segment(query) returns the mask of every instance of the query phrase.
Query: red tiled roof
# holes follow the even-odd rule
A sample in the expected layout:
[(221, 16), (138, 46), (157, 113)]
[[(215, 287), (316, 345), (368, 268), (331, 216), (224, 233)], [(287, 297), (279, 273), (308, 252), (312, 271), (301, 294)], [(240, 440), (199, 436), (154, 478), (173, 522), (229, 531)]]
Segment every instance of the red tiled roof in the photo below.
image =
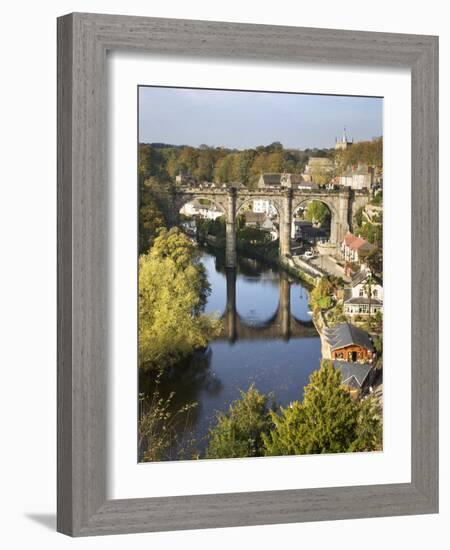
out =
[(368, 241), (360, 237), (357, 237), (351, 233), (347, 233), (344, 238), (344, 244), (354, 250), (357, 250), (363, 246), (369, 244)]

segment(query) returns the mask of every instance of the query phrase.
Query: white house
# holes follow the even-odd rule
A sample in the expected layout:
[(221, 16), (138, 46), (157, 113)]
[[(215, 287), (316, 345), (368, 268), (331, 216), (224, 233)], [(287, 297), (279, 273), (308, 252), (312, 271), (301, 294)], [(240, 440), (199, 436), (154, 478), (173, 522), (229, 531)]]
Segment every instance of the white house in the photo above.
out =
[(253, 201), (253, 206), (252, 208), (253, 212), (258, 213), (263, 213), (270, 217), (274, 216), (278, 213), (272, 203), (268, 200), (262, 199), (256, 199), (254, 200)]
[(365, 239), (361, 237), (358, 237), (349, 232), (345, 236), (343, 241), (341, 244), (341, 256), (346, 262), (359, 263), (361, 258), (360, 259), (361, 253), (367, 253), (374, 249), (374, 246)]
[(261, 225), (260, 228), (262, 231), (266, 231), (270, 236), (272, 240), (272, 241), (277, 240), (279, 235), (276, 227), (273, 222), (273, 221), (267, 218)]
[(380, 280), (366, 267), (362, 267), (352, 278), (350, 284), (345, 288), (344, 303), (344, 314), (352, 317), (358, 315), (371, 315), (383, 310), (383, 288)]
[(343, 186), (352, 188), (353, 189), (363, 189), (365, 188), (370, 189), (373, 183), (373, 169), (365, 164), (360, 164), (356, 167), (351, 167), (346, 170), (339, 178), (339, 184)]
[(181, 213), (187, 216), (199, 216), (205, 219), (210, 219), (214, 220), (219, 217), (223, 216), (223, 212), (215, 207), (213, 204), (202, 204), (197, 200), (195, 200), (186, 204), (181, 208), (180, 213)]
[(261, 173), (257, 186), (260, 189), (265, 189), (294, 188), (294, 189), (301, 188), (309, 182), (301, 174), (283, 173)]

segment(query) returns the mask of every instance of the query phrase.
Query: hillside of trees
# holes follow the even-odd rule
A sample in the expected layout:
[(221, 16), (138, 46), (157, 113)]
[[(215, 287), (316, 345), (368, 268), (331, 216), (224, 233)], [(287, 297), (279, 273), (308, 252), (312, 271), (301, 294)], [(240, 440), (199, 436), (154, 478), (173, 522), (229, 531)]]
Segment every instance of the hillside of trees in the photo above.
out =
[(382, 137), (369, 141), (363, 141), (355, 143), (344, 151), (337, 152), (333, 149), (309, 149), (301, 150), (284, 148), (278, 141), (266, 146), (261, 145), (253, 149), (238, 150), (202, 145), (198, 147), (167, 145), (161, 143), (139, 144), (139, 175), (141, 183), (152, 176), (159, 181), (173, 181), (178, 173), (185, 172), (199, 181), (214, 181), (220, 183), (240, 182), (251, 188), (255, 186), (261, 173), (268, 172), (285, 172), (297, 174), (302, 173), (310, 157), (328, 157), (337, 161), (337, 175), (348, 166), (364, 163), (378, 168), (382, 167), (383, 143)]
[[(310, 157), (325, 157), (336, 160), (336, 171), (327, 175), (327, 179), (341, 173), (349, 166), (364, 163), (382, 170), (383, 139), (379, 138), (371, 141), (357, 142), (343, 152), (332, 149), (309, 149), (301, 150), (284, 148), (278, 141), (266, 146), (261, 145), (253, 149), (238, 150), (204, 145), (197, 147), (156, 143), (139, 145), (139, 198), (140, 202), (139, 225), (139, 245), (140, 253), (146, 252), (157, 234), (157, 228), (166, 225), (164, 218), (164, 192), (168, 186), (175, 184), (175, 177), (181, 172), (188, 174), (198, 181), (213, 181), (217, 183), (240, 182), (250, 188), (255, 188), (261, 173), (274, 172), (302, 173)], [(320, 216), (329, 213), (309, 212), (308, 215), (320, 220)]]
[(302, 173), (310, 156), (321, 157), (334, 156), (334, 150), (322, 149), (309, 149), (303, 150), (285, 149), (281, 143), (275, 142), (267, 146), (262, 145), (252, 149), (237, 150), (203, 145), (196, 148), (189, 146), (178, 146), (159, 144), (139, 144), (139, 175), (141, 181), (153, 176), (160, 181), (174, 181), (176, 175), (183, 171), (200, 181), (214, 181), (220, 183), (240, 182), (251, 188), (255, 186), (261, 172), (279, 172)]

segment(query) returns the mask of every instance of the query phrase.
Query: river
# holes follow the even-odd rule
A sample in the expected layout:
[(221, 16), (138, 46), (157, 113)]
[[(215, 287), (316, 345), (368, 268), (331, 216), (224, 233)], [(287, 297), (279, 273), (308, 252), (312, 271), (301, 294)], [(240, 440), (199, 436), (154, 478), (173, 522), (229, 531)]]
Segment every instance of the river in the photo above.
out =
[[(216, 313), (224, 319), (224, 333), (211, 343), (205, 353), (198, 353), (189, 364), (177, 370), (177, 374), (161, 381), (160, 390), (164, 397), (175, 391), (171, 406), (174, 411), (188, 403), (196, 402), (197, 406), (189, 412), (189, 422), (181, 427), (184, 432), (184, 442), (195, 439), (195, 444), (183, 457), (188, 458), (197, 452), (202, 456), (207, 445), (206, 437), (210, 427), (214, 425), (217, 411), (227, 412), (229, 405), (240, 396), (239, 390), (247, 390), (252, 383), (262, 393), (269, 394), (277, 405), (287, 406), (291, 401), (302, 399), (304, 388), (312, 371), (320, 367), (321, 351), (320, 338), (310, 319), (307, 288), (299, 282), (294, 282), (276, 267), (267, 265), (255, 260), (240, 258), (237, 270), (225, 270), (219, 259), (207, 251), (202, 251), (201, 260), (206, 269), (211, 290), (205, 309), (206, 313)], [(153, 390), (150, 380), (141, 380), (140, 389), (146, 393)], [(171, 449), (169, 459), (175, 458), (177, 450)]]

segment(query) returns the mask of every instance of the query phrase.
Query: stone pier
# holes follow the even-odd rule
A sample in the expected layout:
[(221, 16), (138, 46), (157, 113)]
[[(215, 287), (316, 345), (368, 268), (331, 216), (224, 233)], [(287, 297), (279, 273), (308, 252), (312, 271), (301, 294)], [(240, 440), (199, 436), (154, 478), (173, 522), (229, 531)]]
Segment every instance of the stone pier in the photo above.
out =
[(169, 222), (175, 225), (177, 214), (183, 205), (195, 199), (207, 199), (223, 212), (226, 225), (226, 268), (235, 268), (237, 263), (236, 216), (256, 199), (269, 201), (275, 208), (278, 213), (279, 225), (280, 257), (285, 259), (291, 252), (291, 227), (293, 214), (298, 208), (313, 200), (320, 201), (327, 206), (331, 213), (330, 244), (337, 246), (341, 243), (347, 231), (351, 230), (354, 215), (358, 208), (368, 203), (369, 199), (369, 193), (354, 191), (347, 188), (334, 190), (318, 189), (320, 190), (296, 189), (284, 187), (275, 189), (249, 189), (241, 187), (219, 187), (199, 188), (180, 187), (171, 191), (169, 201), (170, 205), (168, 215)]

